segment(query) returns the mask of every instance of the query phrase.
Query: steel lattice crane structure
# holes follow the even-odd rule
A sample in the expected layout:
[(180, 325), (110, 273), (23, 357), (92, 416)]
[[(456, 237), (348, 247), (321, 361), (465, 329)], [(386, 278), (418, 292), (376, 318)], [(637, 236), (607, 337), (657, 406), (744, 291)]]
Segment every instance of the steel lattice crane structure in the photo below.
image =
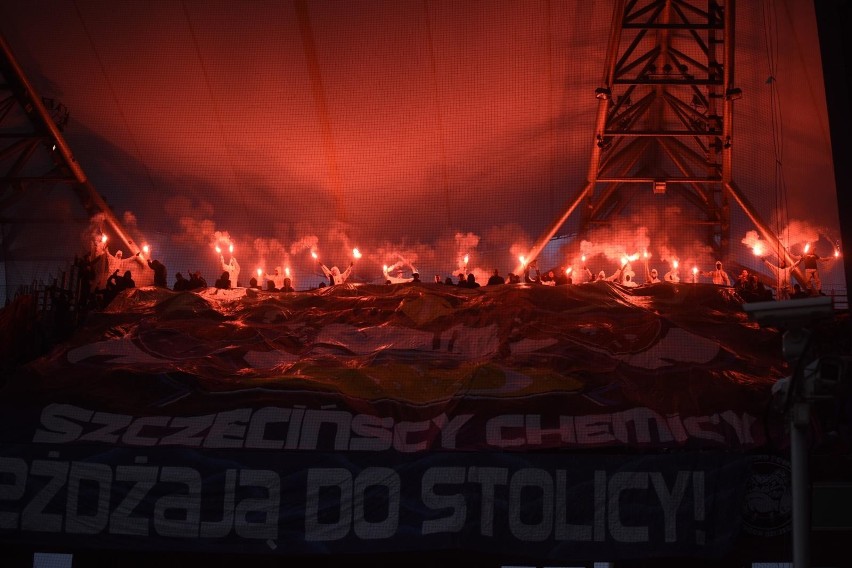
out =
[[(585, 183), (527, 254), (532, 261), (572, 215), (579, 215), (579, 234), (618, 218), (637, 197), (653, 193), (675, 197), (692, 208), (686, 215), (689, 224), (706, 228), (706, 241), (720, 258), (729, 256), (732, 206), (739, 206), (763, 238), (791, 266), (795, 261), (737, 186), (732, 171), (732, 156), (738, 146), (733, 127), (734, 104), (742, 93), (736, 85), (734, 72), (736, 0), (615, 0), (601, 83), (596, 90), (597, 106), (594, 130), (589, 137), (591, 154)], [(21, 196), (49, 185), (63, 184), (72, 190), (88, 215), (102, 214), (105, 226), (132, 256), (140, 251), (136, 241), (92, 184), (61, 134), (61, 123), (35, 91), (15, 59), (5, 39), (0, 37), (0, 206), (0, 223), (3, 227), (0, 258), (5, 259), (16, 238), (15, 229), (7, 220)], [(796, 267), (793, 274), (803, 282), (803, 273)]]
[(102, 215), (104, 227), (135, 256), (141, 250), (129, 232), (93, 185), (76, 159), (61, 132), (69, 116), (67, 109), (56, 101), (39, 96), (15, 58), (5, 38), (0, 33), (0, 139), (0, 225), (3, 229), (0, 245), (0, 261), (6, 261), (17, 244), (22, 221), (18, 205), (25, 198), (32, 198), (32, 194), (59, 185), (67, 186), (75, 195), (88, 216)]
[[(720, 258), (728, 256), (730, 248), (731, 201), (740, 207), (766, 241), (792, 266), (795, 261), (734, 182), (731, 158), (737, 144), (733, 130), (734, 101), (743, 96), (734, 79), (736, 0), (616, 0), (601, 86), (596, 89), (597, 113), (590, 162), (585, 186), (535, 244), (529, 258), (534, 259), (575, 211), (580, 217), (578, 234), (585, 234), (594, 226), (607, 223), (619, 215), (637, 196), (647, 192), (678, 195), (692, 207), (688, 223), (707, 227), (706, 241)], [(798, 267), (793, 272), (801, 282), (805, 279)]]

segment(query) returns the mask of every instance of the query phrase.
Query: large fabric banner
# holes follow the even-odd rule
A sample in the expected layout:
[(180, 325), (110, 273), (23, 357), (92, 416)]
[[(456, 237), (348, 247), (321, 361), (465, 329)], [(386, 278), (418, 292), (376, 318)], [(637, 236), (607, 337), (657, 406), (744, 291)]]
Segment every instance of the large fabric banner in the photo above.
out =
[(21, 542), (84, 546), (295, 554), (394, 551), (437, 547), (525, 554), (531, 557), (589, 559), (678, 555), (718, 555), (730, 549), (740, 528), (741, 507), (750, 465), (749, 457), (725, 453), (687, 453), (667, 456), (474, 453), (431, 452), (413, 459), (399, 454), (312, 453), (284, 452), (252, 453), (228, 451), (102, 449), (48, 445), (36, 454), (31, 447), (3, 446), (0, 461), (0, 534)]
[(788, 487), (775, 471), (752, 475), (752, 455), (776, 452), (780, 418), (770, 413), (771, 386), (787, 370), (780, 355), (780, 334), (751, 324), (732, 290), (713, 286), (660, 284), (630, 290), (605, 282), (563, 287), (508, 285), (477, 291), (439, 285), (335, 286), (328, 290), (283, 294), (241, 289), (178, 293), (149, 287), (126, 291), (50, 353), (17, 370), (4, 384), (0, 416), (0, 539), (7, 542), (124, 549), (225, 551), (293, 555), (460, 549), (558, 559), (604, 559), (719, 555), (734, 548), (744, 522), (767, 534), (783, 530), (786, 506), (771, 488)]
[[(36, 424), (62, 441), (198, 447), (266, 447), (279, 441), (284, 449), (397, 451), (454, 450), (492, 450), (533, 451), (570, 448), (724, 448), (749, 451), (765, 446), (770, 387), (785, 371), (778, 332), (751, 324), (731, 290), (714, 286), (661, 284), (629, 290), (604, 282), (562, 287), (499, 286), (480, 292), (439, 285), (343, 286), (321, 291), (281, 295), (244, 289), (178, 293), (149, 287), (131, 290), (116, 298), (106, 313), (92, 314), (82, 329), (55, 350), (25, 368), (5, 386), (5, 399), (14, 402), (0, 415), (4, 441), (29, 441)], [(231, 424), (246, 430), (241, 443), (216, 441), (216, 431)]]

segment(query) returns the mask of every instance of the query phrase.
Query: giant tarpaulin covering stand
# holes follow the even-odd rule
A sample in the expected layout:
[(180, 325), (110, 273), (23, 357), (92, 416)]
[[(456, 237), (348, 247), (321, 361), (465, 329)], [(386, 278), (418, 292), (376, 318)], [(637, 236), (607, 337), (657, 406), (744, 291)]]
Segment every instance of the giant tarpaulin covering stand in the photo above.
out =
[(471, 290), (439, 285), (341, 286), (288, 295), (245, 289), (177, 293), (149, 287), (126, 291), (52, 352), (20, 369), (4, 386), (0, 470), (0, 534), (5, 541), (98, 548), (311, 555), (451, 549), (525, 555), (542, 559), (598, 559), (719, 556), (730, 551), (742, 533), (744, 504), (758, 517), (778, 503), (746, 502), (774, 473), (754, 472), (754, 456), (770, 451), (778, 419), (768, 413), (769, 388), (784, 372), (778, 332), (751, 324), (732, 290), (709, 285), (663, 284), (628, 289), (604, 282), (560, 287), (510, 285)]

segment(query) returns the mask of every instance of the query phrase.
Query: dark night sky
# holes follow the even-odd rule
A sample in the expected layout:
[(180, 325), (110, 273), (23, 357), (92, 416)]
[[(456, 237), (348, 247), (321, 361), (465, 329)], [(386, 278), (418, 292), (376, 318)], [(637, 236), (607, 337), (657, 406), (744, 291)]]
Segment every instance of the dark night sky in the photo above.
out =
[[(305, 285), (318, 277), (305, 248), (313, 245), (328, 263), (344, 264), (351, 246), (363, 250), (362, 270), (380, 276), (380, 266), (405, 257), (427, 274), (452, 272), (464, 251), (473, 254), (472, 266), (487, 271), (498, 265), (505, 273), (584, 184), (592, 147), (596, 100), (592, 94), (601, 81), (612, 2), (543, 0), (308, 1), (301, 25), (297, 3), (273, 1), (17, 1), (0, 3), (0, 28), (38, 92), (67, 104), (72, 118), (64, 134), (92, 182), (119, 214), (135, 217), (138, 240), (150, 242), (175, 271), (195, 267), (215, 272), (214, 240), (227, 231), (243, 267), (291, 265)], [(823, 236), (820, 253), (828, 254), (839, 235), (825, 98), (813, 10), (806, 1), (780, 0), (738, 4), (736, 82), (746, 95), (736, 103), (734, 178), (766, 221), (775, 226), (787, 225), (790, 246)], [(700, 251), (655, 248), (664, 234), (682, 232), (689, 218), (665, 216), (662, 223), (633, 218), (594, 239), (598, 250), (616, 242), (626, 250), (647, 244), (660, 260), (668, 254), (704, 263), (713, 261)], [(754, 260), (740, 240), (751, 227), (735, 214), (734, 253), (744, 264)], [(841, 263), (834, 263), (823, 279), (845, 288)], [(779, 224), (775, 215), (779, 201), (786, 204)], [(307, 21), (313, 42), (302, 41)]]

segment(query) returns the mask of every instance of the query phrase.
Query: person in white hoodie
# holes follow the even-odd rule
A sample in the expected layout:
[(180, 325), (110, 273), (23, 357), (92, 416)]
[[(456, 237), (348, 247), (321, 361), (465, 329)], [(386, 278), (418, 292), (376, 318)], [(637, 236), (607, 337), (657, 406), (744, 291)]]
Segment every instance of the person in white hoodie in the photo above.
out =
[(287, 278), (285, 273), (281, 267), (279, 265), (274, 269), (272, 274), (263, 274), (266, 280), (271, 280), (275, 289), (280, 290), (284, 285), (285, 279)]
[(781, 257), (778, 265), (773, 264), (764, 258), (763, 262), (776, 275), (777, 289), (777, 299), (782, 300), (790, 299), (791, 295), (791, 278), (793, 269), (803, 260), (800, 259), (790, 266), (787, 265), (785, 259)]
[[(414, 274), (419, 274), (415, 267), (413, 265), (409, 265), (412, 271), (412, 277), (409, 278), (402, 276), (402, 269), (398, 262), (397, 264), (390, 267), (387, 266), (383, 267), (383, 274), (386, 283), (388, 282), (392, 284), (411, 283), (414, 279)], [(396, 275), (392, 275), (393, 272)]]
[(228, 272), (231, 287), (234, 288), (238, 286), (238, 279), (240, 272), (240, 267), (235, 257), (231, 256), (230, 261), (225, 263), (223, 255), (220, 254), (220, 259), (221, 269), (226, 272)]
[(341, 272), (337, 266), (332, 266), (330, 269), (319, 261), (318, 261), (321, 269), (327, 278), (329, 278), (329, 285), (337, 285), (345, 283), (351, 274), (355, 262), (350, 261), (350, 264), (345, 271)]
[(715, 269), (707, 272), (702, 272), (702, 275), (706, 277), (712, 278), (713, 284), (721, 286), (731, 286), (731, 281), (729, 275), (723, 270), (721, 261), (716, 260)]

